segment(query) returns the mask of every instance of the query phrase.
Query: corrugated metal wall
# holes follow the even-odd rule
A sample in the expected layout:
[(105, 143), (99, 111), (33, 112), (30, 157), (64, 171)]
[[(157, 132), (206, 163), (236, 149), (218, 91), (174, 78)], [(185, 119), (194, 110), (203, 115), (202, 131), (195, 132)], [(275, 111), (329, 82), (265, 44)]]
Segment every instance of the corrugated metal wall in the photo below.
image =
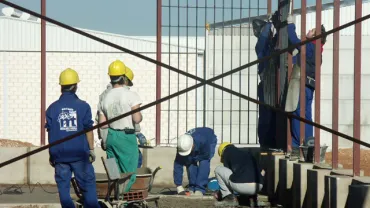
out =
[[(0, 44), (0, 50), (21, 51), (40, 51), (40, 23), (32, 21), (27, 21), (15, 18), (0, 16)], [(107, 52), (118, 52), (120, 51), (111, 47), (85, 37), (81, 35), (52, 24), (47, 24), (47, 44), (46, 42), (47, 51), (74, 51)], [(156, 37), (146, 37), (142, 38), (112, 34), (101, 32), (82, 29), (83, 31), (103, 39), (137, 52), (147, 52), (152, 53), (156, 51)], [(180, 52), (186, 52), (186, 42), (188, 41), (188, 53), (195, 53), (196, 43), (195, 37), (189, 37), (187, 41), (186, 37), (180, 37)], [(168, 46), (169, 40), (165, 36), (162, 41), (163, 41), (162, 51), (166, 52), (170, 51), (174, 52), (178, 52), (179, 48), (177, 46), (177, 37), (171, 37), (171, 47)], [(198, 38), (198, 51), (203, 51), (204, 47), (204, 38)]]

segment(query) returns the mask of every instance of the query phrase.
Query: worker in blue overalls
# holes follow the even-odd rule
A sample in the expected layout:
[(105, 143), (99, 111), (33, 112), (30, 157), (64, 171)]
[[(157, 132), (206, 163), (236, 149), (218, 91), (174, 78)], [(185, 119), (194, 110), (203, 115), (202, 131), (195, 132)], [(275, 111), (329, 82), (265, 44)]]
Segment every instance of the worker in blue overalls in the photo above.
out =
[[(272, 54), (275, 48), (278, 38), (278, 34), (271, 21), (266, 22), (262, 20), (256, 20), (253, 25), (254, 29), (254, 33), (257, 38), (257, 42), (255, 47), (255, 51), (258, 59), (263, 58)], [(259, 142), (262, 149), (276, 148), (276, 132), (275, 128), (276, 124), (276, 113), (272, 110), (260, 105), (259, 107), (258, 128), (258, 132)], [(264, 85), (269, 85), (264, 78), (264, 73), (274, 73), (274, 69), (270, 68), (275, 66), (270, 64), (270, 62), (275, 60), (268, 60), (258, 64), (258, 73), (260, 77), (260, 81), (257, 92), (259, 101), (265, 102), (265, 96), (271, 96), (269, 95), (264, 95)], [(275, 90), (274, 86), (269, 86), (271, 90)]]
[(177, 145), (177, 152), (176, 157), (174, 163), (174, 182), (177, 188), (177, 194), (182, 195), (187, 194), (182, 184), (183, 178), (183, 169), (184, 165), (187, 169), (189, 182), (189, 189), (190, 195), (202, 196), (206, 193), (206, 188), (210, 171), (210, 162), (214, 155), (217, 142), (217, 137), (215, 134), (213, 129), (205, 127), (198, 127), (190, 130), (186, 133), (178, 138)]
[[(315, 72), (316, 64), (315, 55), (316, 41), (313, 41), (306, 44), (306, 64), (305, 62), (306, 70), (305, 97), (305, 118), (310, 121), (312, 121), (312, 103), (314, 94), (315, 86)], [(300, 137), (300, 121), (293, 118), (291, 124), (292, 146), (293, 151), (291, 155), (299, 155)], [(294, 18), (290, 14), (287, 19), (288, 24), (287, 28), (288, 32), (289, 44), (296, 44), (302, 42), (297, 36), (295, 29)], [(309, 124), (305, 124), (305, 142), (309, 138), (313, 136), (313, 126)], [(298, 48), (299, 53), (292, 58), (293, 64), (297, 64), (300, 69), (301, 63), (300, 45)], [(309, 30), (306, 36), (308, 38), (312, 38), (317, 35), (315, 27), (314, 29)], [(323, 46), (326, 42), (326, 36), (321, 37), (321, 46), (320, 44), (321, 54), (323, 51)], [(300, 101), (299, 99), (297, 109), (292, 113), (297, 116), (300, 116)], [(325, 29), (323, 25), (321, 27), (321, 32), (325, 34)]]
[[(93, 132), (91, 131), (60, 144), (50, 147), (49, 152), (50, 155), (49, 160), (50, 164), (55, 168), (55, 180), (57, 184), (61, 206), (70, 208), (75, 207), (70, 195), (70, 187), (72, 172), (82, 190), (84, 201), (83, 206), (92, 208), (99, 207), (96, 191), (96, 185), (94, 168), (92, 164), (95, 160), (94, 145), (94, 139)], [(76, 94), (77, 84), (80, 81), (77, 72), (72, 69), (68, 68), (61, 73), (59, 79), (62, 93), (59, 99), (50, 105), (46, 112), (46, 122), (45, 127), (48, 132), (48, 142), (52, 143), (71, 135), (89, 128), (93, 126), (92, 114), (90, 105), (84, 101), (80, 100)]]

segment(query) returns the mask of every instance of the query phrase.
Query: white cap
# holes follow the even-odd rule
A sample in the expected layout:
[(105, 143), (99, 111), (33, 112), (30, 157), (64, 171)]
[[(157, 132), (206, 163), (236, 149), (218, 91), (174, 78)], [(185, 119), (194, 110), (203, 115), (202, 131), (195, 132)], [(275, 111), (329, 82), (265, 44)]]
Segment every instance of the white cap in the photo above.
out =
[(186, 156), (190, 154), (192, 150), (193, 144), (193, 137), (188, 134), (184, 134), (179, 137), (177, 143), (177, 147), (178, 153), (182, 156)]

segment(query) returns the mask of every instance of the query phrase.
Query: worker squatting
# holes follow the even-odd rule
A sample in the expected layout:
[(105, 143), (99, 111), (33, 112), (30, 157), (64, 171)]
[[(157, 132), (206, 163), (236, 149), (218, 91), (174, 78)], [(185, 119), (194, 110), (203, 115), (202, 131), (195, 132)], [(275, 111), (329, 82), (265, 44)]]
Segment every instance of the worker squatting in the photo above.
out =
[[(73, 173), (83, 193), (84, 199), (84, 207), (94, 208), (99, 206), (96, 193), (96, 186), (94, 168), (92, 164), (95, 160), (94, 145), (94, 137), (92, 131), (50, 148), (50, 163), (55, 169), (55, 179), (58, 188), (60, 200), (62, 207), (74, 207), (70, 194), (70, 182)], [(220, 140), (212, 128), (200, 127), (189, 130), (177, 139), (177, 153), (174, 159), (173, 174), (174, 184), (179, 195), (190, 195), (201, 196), (205, 194), (209, 180), (210, 168), (210, 163), (216, 151), (216, 146)], [(248, 151), (244, 151), (230, 143), (224, 142), (219, 145), (217, 152), (221, 159), (222, 166), (217, 167), (214, 171), (218, 186), (215, 196), (219, 204), (228, 205), (237, 204), (235, 194), (251, 196), (255, 196), (263, 187), (264, 170), (260, 168), (258, 162)], [(80, 80), (78, 74), (75, 70), (69, 68), (61, 72), (58, 80), (61, 87), (61, 97), (51, 104), (46, 111), (46, 127), (50, 144), (75, 133), (92, 127), (94, 123), (90, 105), (79, 98), (76, 94)], [(106, 151), (107, 158), (115, 158), (121, 173), (134, 172), (142, 165), (141, 153), (138, 147), (137, 137), (141, 145), (146, 143), (145, 137), (141, 134), (139, 125), (143, 118), (140, 111), (101, 127), (98, 131), (102, 149)], [(100, 123), (139, 108), (142, 103), (140, 96), (129, 88), (133, 85), (134, 73), (120, 59), (109, 64), (108, 71), (110, 82), (104, 91), (99, 97), (98, 111), (95, 120)], [(269, 22), (262, 27), (258, 36), (259, 40), (256, 46), (256, 51), (259, 58), (269, 55), (271, 51), (271, 43), (274, 26)], [(306, 66), (307, 76), (314, 77), (315, 61), (314, 57), (315, 42), (306, 45)], [(306, 86), (306, 116), (310, 117), (313, 90), (311, 85)], [(259, 130), (268, 133), (269, 127), (264, 124), (263, 119), (269, 118), (268, 112), (261, 109), (260, 115)], [(295, 43), (300, 41), (296, 36), (294, 23), (289, 21), (288, 29), (290, 42)], [(297, 122), (293, 122), (293, 147), (298, 145), (299, 131)], [(187, 189), (184, 188), (183, 180), (183, 167), (186, 167), (189, 183)], [(137, 176), (133, 174), (130, 179), (125, 191), (129, 191)], [(300, 48), (297, 48), (298, 53), (294, 58), (294, 63), (300, 65)], [(269, 142), (263, 135), (259, 133), (261, 146)], [(307, 37), (312, 37), (316, 35), (315, 28), (308, 32)], [(266, 69), (264, 62), (259, 65), (259, 73)], [(312, 130), (306, 130), (307, 135), (311, 134)]]

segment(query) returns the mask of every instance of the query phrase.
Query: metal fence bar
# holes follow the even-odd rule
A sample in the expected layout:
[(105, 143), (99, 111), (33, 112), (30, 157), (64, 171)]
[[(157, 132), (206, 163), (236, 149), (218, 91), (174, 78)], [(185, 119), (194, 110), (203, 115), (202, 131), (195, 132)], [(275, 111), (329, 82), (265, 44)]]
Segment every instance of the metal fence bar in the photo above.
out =
[[(189, 16), (188, 18), (189, 10), (189, 0), (187, 0), (186, 15), (186, 23), (187, 27), (186, 28), (186, 61), (186, 71), (188, 74), (188, 65), (189, 59), (188, 55), (189, 41), (189, 26), (188, 28), (189, 22)], [(185, 114), (186, 120), (186, 127), (185, 129), (187, 132), (188, 128), (188, 93), (186, 93), (186, 116)], [(186, 88), (188, 88), (188, 77), (186, 77)], [(197, 95), (197, 93), (198, 89), (195, 90), (195, 95)], [(195, 117), (195, 124), (196, 122), (196, 115)], [(196, 101), (195, 103), (195, 109), (196, 107)], [(198, 76), (197, 74), (196, 72), (196, 76)], [(197, 38), (197, 33), (196, 36)]]
[[(361, 113), (360, 115), (361, 109), (361, 58), (362, 52), (361, 54), (362, 30), (362, 23), (357, 23), (355, 25), (355, 29), (354, 60), (354, 117), (353, 122), (354, 120), (353, 136), (361, 140)], [(360, 176), (360, 145), (354, 142), (353, 147), (353, 172), (354, 176)], [(358, 19), (362, 17), (362, 0), (356, 0), (355, 5), (355, 18)]]
[[(292, 143), (291, 126), (291, 119), (287, 118), (287, 152), (291, 152), (292, 148)], [(287, 80), (289, 84), (289, 82), (291, 77), (292, 71), (292, 54), (288, 53), (288, 75)], [(291, 7), (289, 11), (289, 15), (292, 15), (293, 10), (294, 6), (294, 1), (292, 0), (291, 5)]]
[[(207, 89), (205, 85), (203, 87), (203, 127), (207, 126), (206, 125), (206, 117), (207, 119), (206, 112), (206, 99), (207, 99), (206, 95)], [(207, 57), (206, 59), (207, 53), (206, 51), (207, 47), (207, 42), (208, 38), (205, 38), (204, 42), (204, 46), (203, 63), (203, 78), (206, 79), (206, 66)], [(205, 16), (204, 20), (205, 20), (204, 24), (206, 24), (206, 27), (204, 31), (206, 36), (208, 35), (207, 30), (207, 10), (206, 8), (205, 11)], [(207, 1), (205, 1), (205, 7), (207, 8)], [(196, 83), (198, 83), (197, 81)], [(197, 2), (198, 4), (198, 1)]]
[[(214, 34), (213, 32), (213, 77), (215, 77), (215, 53), (216, 55), (215, 50), (215, 27), (213, 30)], [(213, 129), (215, 129), (215, 110), (214, 112), (215, 108), (215, 88), (213, 88)], [(214, 0), (214, 24), (216, 24), (216, 0)], [(221, 142), (223, 142), (223, 138), (221, 138)]]
[[(306, 83), (306, 47), (304, 44), (301, 48), (300, 57), (301, 55), (301, 63), (304, 63), (299, 67), (301, 68), (300, 85), (300, 96), (299, 100), (300, 106), (300, 110), (299, 115), (302, 117), (306, 118), (306, 97), (305, 93)], [(306, 19), (307, 9), (306, 11), (307, 4), (306, 0), (302, 0), (301, 3), (301, 41), (304, 41), (306, 38)], [(300, 136), (299, 140), (301, 145), (304, 141), (305, 137), (305, 125), (307, 125), (303, 122), (300, 122)], [(301, 148), (300, 153), (300, 158), (303, 159), (303, 151)], [(312, 106), (307, 106), (308, 108), (312, 108)]]
[[(316, 45), (315, 50), (315, 95), (315, 122), (320, 123), (321, 119), (320, 120), (321, 100), (321, 72), (320, 67), (321, 69), (321, 39), (317, 39), (315, 45)], [(322, 20), (321, 18), (322, 4), (322, 0), (316, 0), (316, 32), (317, 34), (321, 34), (321, 24)], [(315, 138), (315, 146), (314, 150), (315, 154), (315, 163), (320, 163), (320, 130), (319, 128), (315, 128), (315, 134), (314, 132)]]
[[(240, 18), (239, 29), (240, 33), (239, 38), (240, 43), (239, 46), (239, 66), (241, 66), (242, 55), (241, 50), (242, 52), (242, 21), (241, 23), (242, 15), (242, 6), (243, 2), (244, 1), (240, 0)], [(241, 143), (241, 111), (241, 99), (239, 96), (239, 143)], [(241, 87), (242, 79), (241, 70), (239, 73), (239, 93), (241, 93)]]
[[(157, 34), (156, 33), (157, 38), (156, 49), (156, 60), (161, 63), (162, 49), (162, 0), (157, 0), (157, 26), (156, 30)], [(160, 103), (156, 105), (156, 137), (155, 142), (156, 140), (156, 146), (160, 144), (161, 140), (161, 103)], [(156, 100), (160, 99), (161, 97), (161, 67), (160, 65), (156, 65)]]
[[(247, 119), (248, 124), (247, 133), (247, 139), (249, 145), (250, 141), (250, 139), (249, 141), (250, 135), (250, 102), (248, 102), (247, 105), (248, 110)], [(249, 98), (250, 94), (250, 68), (248, 68), (248, 91), (247, 93)], [(248, 36), (248, 62), (250, 62), (250, 49), (249, 51), (250, 45), (250, 33)], [(251, 1), (253, 0), (249, 0), (249, 3), (248, 16), (250, 19), (251, 13)], [(250, 32), (250, 28), (248, 24), (248, 29)]]
[[(169, 14), (168, 18), (169, 24), (169, 36), (168, 34), (169, 42), (168, 46), (169, 54), (169, 58), (168, 65), (171, 65), (171, 9), (168, 10)], [(170, 105), (171, 101), (169, 99), (168, 101), (168, 110), (169, 108), (168, 115), (168, 130), (167, 128), (168, 133), (167, 140), (167, 144), (171, 143), (170, 142), (170, 129), (171, 114), (170, 116), (171, 103)], [(169, 96), (171, 93), (171, 72), (172, 71), (168, 70), (168, 90)], [(171, 1), (169, 1), (169, 5), (171, 5)]]
[[(41, 103), (40, 132), (41, 139), (40, 143), (41, 145), (45, 145), (45, 135), (46, 133), (44, 127), (46, 116), (46, 21), (42, 19), (41, 22)], [(41, 0), (41, 14), (45, 16), (46, 14), (46, 0)]]
[[(232, 142), (232, 111), (231, 112), (232, 106), (232, 94), (230, 94), (230, 111), (229, 109), (230, 117), (230, 142)], [(235, 27), (231, 26), (231, 69), (233, 69), (233, 32), (234, 28)], [(231, 16), (231, 20), (233, 20), (234, 2), (234, 0), (231, 0)], [(232, 86), (233, 79), (233, 75), (231, 75), (230, 80), (231, 78), (230, 85), (230, 89), (232, 89), (233, 90)]]
[[(338, 117), (339, 111), (339, 107), (338, 109), (339, 101), (339, 44), (340, 32), (337, 32), (333, 34), (333, 95), (332, 100), (333, 98), (332, 109), (332, 129), (336, 130), (337, 132), (339, 125), (339, 121), (338, 123), (339, 115)], [(332, 136), (332, 168), (337, 170), (338, 166), (338, 136), (334, 134)], [(340, 0), (334, 0), (334, 21), (333, 26), (334, 28), (339, 27), (340, 23)]]
[[(223, 137), (224, 129), (224, 112), (223, 114), (224, 108), (224, 91), (222, 91), (221, 94), (221, 107), (222, 111), (221, 116), (221, 136), (223, 142), (224, 135)], [(222, 73), (224, 73), (224, 35), (225, 31), (224, 29), (224, 25), (223, 23), (222, 30)], [(222, 1), (223, 8), (222, 9), (222, 21), (224, 24), (225, 20), (225, 7), (224, 9), (225, 4), (225, 0)], [(224, 79), (222, 79), (221, 82), (221, 86), (224, 87)]]
[[(178, 52), (177, 56), (178, 60), (177, 64), (177, 68), (181, 70), (180, 67), (180, 28), (181, 27), (177, 27), (178, 30), (177, 37), (178, 35), (177, 40), (178, 40), (177, 43)], [(180, 96), (178, 96), (177, 99), (177, 122), (176, 120), (177, 126), (177, 139), (179, 136), (179, 106)], [(177, 4), (178, 12), (178, 26), (180, 25), (180, 0), (178, 0), (178, 6)], [(180, 74), (177, 74), (178, 79), (177, 86), (177, 91), (180, 91), (179, 87), (180, 81)]]

